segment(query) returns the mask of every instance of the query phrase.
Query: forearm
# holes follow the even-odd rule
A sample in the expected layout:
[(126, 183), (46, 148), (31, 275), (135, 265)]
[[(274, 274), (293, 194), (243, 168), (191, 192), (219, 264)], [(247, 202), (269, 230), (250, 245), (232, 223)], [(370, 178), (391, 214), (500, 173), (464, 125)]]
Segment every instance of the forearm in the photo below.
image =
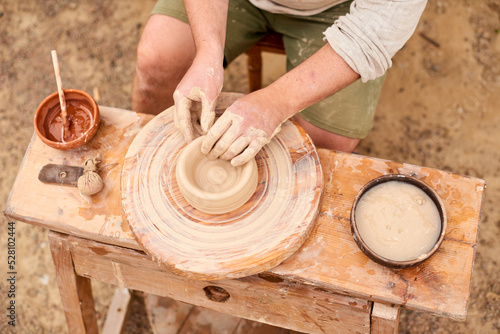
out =
[(201, 54), (211, 56), (216, 56), (222, 60), (223, 56), (227, 17), (228, 5), (228, 0), (213, 0), (209, 1), (189, 0), (184, 0), (184, 3), (195, 43), (197, 54)]
[(357, 80), (360, 76), (327, 44), (294, 69), (290, 71), (269, 86), (261, 90), (261, 94), (266, 94), (276, 107), (275, 109), (284, 113), (284, 118), (288, 118), (319, 101), (333, 94)]
[(334, 93), (353, 82), (360, 77), (333, 50), (330, 46), (326, 45), (296, 68), (286, 74), (269, 86), (240, 98), (229, 107), (209, 131), (202, 145), (202, 152), (212, 158), (220, 158), (230, 160), (234, 167), (246, 162), (256, 154), (281, 129), (281, 123), (303, 109), (317, 102)]

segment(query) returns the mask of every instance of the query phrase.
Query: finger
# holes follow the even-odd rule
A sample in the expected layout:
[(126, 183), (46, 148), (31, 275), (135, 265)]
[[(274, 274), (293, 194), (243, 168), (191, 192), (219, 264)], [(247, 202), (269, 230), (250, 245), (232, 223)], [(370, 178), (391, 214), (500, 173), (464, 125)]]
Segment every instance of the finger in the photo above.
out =
[(263, 141), (255, 140), (250, 143), (250, 144), (242, 153), (231, 160), (231, 165), (235, 167), (242, 165), (246, 163), (255, 157), (255, 156), (265, 144)]
[(202, 135), (207, 133), (202, 130), (202, 129), (199, 121), (201, 116), (201, 102), (195, 101), (193, 101), (191, 105), (191, 122), (193, 129), (194, 135)]
[(184, 137), (187, 142), (191, 142), (194, 138), (192, 125), (191, 120), (191, 114), (190, 109), (192, 101), (187, 98), (183, 96), (177, 91), (174, 94), (175, 107), (174, 122), (176, 126), (184, 136)]
[(231, 127), (224, 132), (207, 156), (209, 159), (214, 160), (216, 159), (227, 151), (229, 147), (233, 144), (238, 137), (238, 129), (232, 123)]
[(220, 156), (221, 159), (226, 160), (230, 160), (234, 158), (237, 155), (243, 152), (248, 146), (250, 142), (250, 138), (248, 137), (241, 136), (234, 141), (234, 142), (228, 149), (225, 153)]
[(196, 137), (201, 136), (205, 134), (206, 134), (202, 129), (200, 125), (196, 121), (194, 124), (193, 122), (194, 134)]
[(181, 128), (180, 127), (178, 119), (177, 108), (175, 107), (178, 103), (179, 96), (179, 92), (177, 91), (175, 91), (173, 95), (174, 101), (174, 112), (173, 110), (174, 118), (174, 124), (177, 129)]
[(176, 114), (177, 118), (176, 125), (179, 130), (183, 135), (185, 139), (189, 144), (194, 138), (193, 129), (191, 121), (191, 115), (188, 108), (189, 108), (185, 102), (175, 106), (176, 110)]
[(219, 139), (231, 126), (232, 122), (231, 118), (227, 117), (223, 115), (217, 121), (210, 129), (207, 134), (202, 143), (201, 150), (202, 154), (207, 154), (211, 151), (215, 144)]
[(215, 100), (209, 102), (205, 97), (202, 101), (202, 111), (200, 119), (200, 122), (202, 130), (206, 133), (211, 128), (214, 123), (215, 117), (215, 112), (214, 108), (215, 104)]

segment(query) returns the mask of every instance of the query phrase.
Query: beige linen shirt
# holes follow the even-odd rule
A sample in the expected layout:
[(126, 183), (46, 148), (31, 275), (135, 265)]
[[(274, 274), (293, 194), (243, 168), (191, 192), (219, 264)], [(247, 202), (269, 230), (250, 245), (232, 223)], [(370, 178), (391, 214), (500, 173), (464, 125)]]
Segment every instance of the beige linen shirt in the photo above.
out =
[[(352, 69), (360, 75), (363, 82), (382, 76), (392, 64), (392, 58), (403, 46), (414, 32), (428, 0), (354, 0), (351, 6), (349, 14), (341, 17), (330, 27), (324, 33), (325, 39), (331, 46), (349, 65)], [(275, 13), (307, 16), (317, 14), (346, 0), (248, 0), (257, 7)]]

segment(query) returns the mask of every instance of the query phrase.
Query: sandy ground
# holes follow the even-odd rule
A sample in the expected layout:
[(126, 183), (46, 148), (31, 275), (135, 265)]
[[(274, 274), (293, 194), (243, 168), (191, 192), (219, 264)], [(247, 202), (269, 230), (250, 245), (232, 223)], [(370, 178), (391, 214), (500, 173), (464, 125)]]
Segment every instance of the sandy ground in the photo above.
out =
[[(361, 154), (441, 169), (485, 179), (488, 185), (484, 202), (467, 318), (464, 323), (405, 310), (401, 312), (400, 329), (401, 333), (497, 333), (500, 329), (500, 275), (498, 259), (500, 255), (500, 171), (500, 118), (498, 97), (500, 93), (500, 2), (496, 0), (442, 0), (429, 3), (415, 34), (396, 56), (389, 72), (377, 112), (375, 127), (359, 148)], [(93, 94), (102, 105), (130, 109), (130, 94), (135, 62), (135, 51), (142, 29), (154, 2), (126, 0), (100, 1), (53, 0), (35, 1), (5, 0), (0, 5), (0, 203), (3, 209), (33, 131), (32, 119), (37, 105), (56, 89), (49, 50), (57, 49), (65, 87), (78, 88)], [(17, 248), (17, 325), (15, 330), (7, 325), (6, 242), (8, 220), (0, 216), (0, 290), (1, 302), (0, 333), (63, 333), (67, 331), (56, 282), (45, 230), (19, 222), (16, 226)], [(242, 55), (226, 72), (224, 91), (247, 92), (245, 59)], [(93, 282), (99, 321), (101, 326), (114, 288), (98, 282)], [(127, 333), (150, 333), (142, 305), (139, 298), (135, 303), (133, 315), (127, 324)], [(268, 57), (265, 66), (265, 81), (269, 82), (283, 71), (284, 66), (281, 57)]]

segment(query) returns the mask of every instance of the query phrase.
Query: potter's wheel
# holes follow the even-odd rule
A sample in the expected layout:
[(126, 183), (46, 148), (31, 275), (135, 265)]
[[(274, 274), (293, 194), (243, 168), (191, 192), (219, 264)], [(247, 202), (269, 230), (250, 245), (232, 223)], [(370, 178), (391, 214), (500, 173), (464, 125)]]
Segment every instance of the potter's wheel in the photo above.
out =
[[(160, 264), (168, 267), (171, 271), (187, 277), (205, 280), (242, 277), (264, 271), (279, 264), (299, 249), (311, 232), (319, 205), (323, 180), (318, 155), (305, 132), (290, 121), (284, 122), (281, 132), (255, 156), (258, 169), (258, 186), (252, 197), (241, 207), (226, 214), (214, 215), (199, 211), (191, 206), (180, 193), (175, 177), (176, 160), (186, 142), (173, 124), (173, 109), (168, 109), (154, 118), (139, 132), (129, 149), (124, 161), (121, 184), (123, 209), (132, 231), (145, 252)], [(223, 109), (232, 95), (222, 93), (217, 109)]]

